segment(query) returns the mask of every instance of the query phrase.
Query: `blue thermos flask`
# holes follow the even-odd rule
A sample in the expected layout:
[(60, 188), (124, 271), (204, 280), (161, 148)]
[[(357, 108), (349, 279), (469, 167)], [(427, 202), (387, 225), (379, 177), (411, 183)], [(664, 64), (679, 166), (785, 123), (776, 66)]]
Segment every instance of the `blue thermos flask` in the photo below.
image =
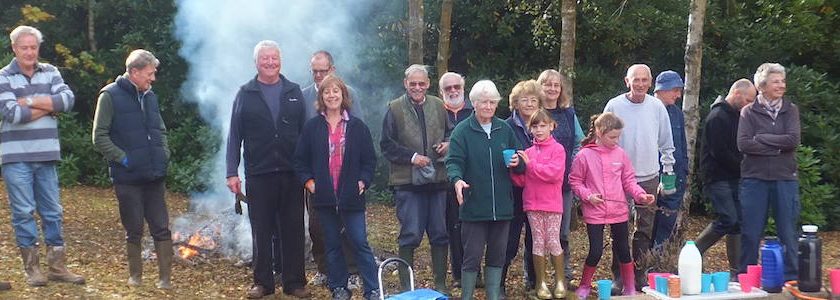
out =
[(765, 238), (764, 244), (761, 248), (761, 262), (762, 268), (761, 285), (764, 290), (771, 293), (780, 293), (783, 287), (784, 263), (783, 259), (782, 248), (776, 236), (769, 236)]

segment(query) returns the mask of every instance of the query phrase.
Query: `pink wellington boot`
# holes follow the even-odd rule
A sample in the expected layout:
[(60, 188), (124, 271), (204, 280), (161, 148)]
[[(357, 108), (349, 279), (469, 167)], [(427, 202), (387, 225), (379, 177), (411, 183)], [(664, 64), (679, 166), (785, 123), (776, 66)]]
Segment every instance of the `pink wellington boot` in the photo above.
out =
[(634, 266), (634, 264), (632, 261), (628, 263), (620, 264), (620, 268), (621, 276), (624, 282), (624, 286), (623, 295), (636, 295)]
[(586, 299), (590, 293), (591, 289), (592, 279), (596, 270), (596, 266), (591, 266), (584, 264), (584, 267), (580, 283), (578, 287), (575, 292), (579, 299)]

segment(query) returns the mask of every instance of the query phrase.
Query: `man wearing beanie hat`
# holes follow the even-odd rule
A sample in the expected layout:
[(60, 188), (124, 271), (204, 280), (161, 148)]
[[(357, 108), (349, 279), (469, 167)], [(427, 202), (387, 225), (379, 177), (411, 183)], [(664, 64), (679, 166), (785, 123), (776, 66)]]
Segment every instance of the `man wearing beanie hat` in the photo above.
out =
[[(684, 126), (685, 124), (683, 111), (675, 103), (682, 95), (684, 84), (679, 74), (671, 69), (660, 73), (656, 78), (655, 83), (654, 96), (662, 102), (665, 106), (669, 116), (672, 136), (675, 149), (674, 154), (675, 163), (673, 169), (673, 173), (676, 177), (673, 194), (664, 193), (658, 200), (657, 206), (666, 210), (658, 210), (654, 219), (653, 247), (655, 248), (663, 244), (672, 235), (676, 220), (677, 214), (680, 208), (685, 191), (688, 168), (687, 145)], [(672, 187), (663, 187), (664, 190)]]

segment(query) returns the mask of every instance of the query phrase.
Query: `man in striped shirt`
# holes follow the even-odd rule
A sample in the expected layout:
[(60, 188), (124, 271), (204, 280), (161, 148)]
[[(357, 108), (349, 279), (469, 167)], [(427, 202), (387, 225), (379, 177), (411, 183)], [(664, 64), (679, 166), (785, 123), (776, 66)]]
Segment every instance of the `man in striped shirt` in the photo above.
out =
[[(86, 279), (65, 269), (66, 260), (62, 230), (63, 216), (59, 196), (59, 186), (56, 163), (61, 159), (56, 114), (72, 110), (75, 95), (64, 82), (57, 68), (52, 65), (38, 62), (39, 50), (43, 37), (38, 29), (27, 26), (20, 26), (11, 31), (10, 38), (15, 58), (0, 71), (0, 159), (2, 163), (2, 175), (5, 182), (12, 214), (12, 223), (23, 260), (27, 284), (34, 286), (45, 286), (48, 280), (83, 284)], [(48, 271), (45, 277), (39, 268), (38, 230), (34, 215), (35, 210), (40, 214), (47, 249)]]

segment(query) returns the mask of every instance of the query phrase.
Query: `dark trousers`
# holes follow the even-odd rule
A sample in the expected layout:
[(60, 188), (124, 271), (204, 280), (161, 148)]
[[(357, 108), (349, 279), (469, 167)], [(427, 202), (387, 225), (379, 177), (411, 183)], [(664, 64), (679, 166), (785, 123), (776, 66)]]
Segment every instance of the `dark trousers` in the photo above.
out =
[(514, 208), (514, 217), (510, 222), (506, 249), (505, 266), (505, 272), (518, 253), (520, 242), (520, 238), (523, 226), (525, 230), (525, 252), (523, 256), (524, 278), (526, 284), (529, 288), (534, 285), (535, 277), (535, 272), (531, 254), (533, 253), (533, 241), (531, 231), (526, 214), (523, 208), (522, 189), (515, 186), (513, 190)]
[(734, 180), (718, 181), (706, 184), (704, 188), (711, 201), (712, 205), (717, 217), (713, 224), (713, 231), (719, 235), (736, 234), (741, 234), (741, 205), (739, 199), (739, 180)]
[(442, 190), (419, 191), (397, 190), (394, 193), (396, 205), (396, 213), (401, 226), (398, 241), (399, 247), (404, 247), (417, 248), (420, 244), (425, 233), (428, 234), (429, 242), (431, 246), (444, 246), (448, 245), (448, 237), (446, 225), (446, 191)]
[[(623, 264), (631, 262), (631, 258), (629, 246), (629, 227), (627, 222), (610, 224), (610, 231), (612, 239), (612, 244), (613, 256), (617, 258), (619, 262)], [(603, 245), (605, 224), (587, 224), (586, 226), (589, 243), (589, 252), (585, 262), (587, 266), (596, 267), (603, 253)]]
[(679, 176), (676, 179), (676, 193), (669, 195), (659, 196), (657, 200), (657, 206), (665, 209), (668, 211), (657, 211), (654, 219), (653, 236), (653, 243), (652, 247), (656, 248), (661, 245), (672, 236), (675, 227), (678, 214), (686, 189), (686, 178)]
[[(312, 255), (317, 267), (318, 272), (324, 274), (328, 274), (328, 270), (325, 243), (323, 234), (322, 223), (319, 221), (320, 217), (310, 205), (311, 196), (307, 191), (306, 196), (306, 201), (307, 209), (309, 212), (309, 232), (312, 243)], [(352, 251), (353, 247), (349, 238), (342, 233), (341, 236), (342, 244), (341, 248), (344, 254), (344, 260), (347, 264), (347, 269), (351, 274), (358, 273), (357, 267), (354, 255)]]
[(279, 235), (280, 231), (281, 221), (280, 223), (279, 211), (278, 216), (275, 223), (277, 227), (276, 231), (277, 233), (272, 237), (273, 259), (273, 270), (276, 276), (277, 275), (282, 273), (282, 240)]
[[(333, 289), (346, 286), (348, 281), (348, 267), (345, 259), (347, 251), (351, 252), (357, 262), (364, 285), (365, 296), (375, 289), (378, 289), (377, 277), (377, 268), (374, 261), (374, 256), (367, 240), (365, 210), (355, 211), (337, 211), (334, 207), (316, 208), (315, 210), (322, 227), (323, 236), (326, 248), (326, 258), (328, 265), (329, 288)], [(349, 249), (342, 245), (345, 239), (350, 241)]]
[(459, 217), (459, 206), (455, 195), (454, 188), (450, 188), (447, 192), (446, 219), (447, 231), (449, 240), (450, 256), (450, 264), (453, 278), (457, 281), (460, 281), (461, 275), (461, 269), (463, 261), (463, 246), (460, 233), (461, 227), (461, 223)]
[(284, 293), (290, 293), (294, 290), (305, 286), (304, 257), (303, 190), (292, 172), (276, 172), (267, 174), (254, 175), (247, 178), (246, 188), (249, 201), (248, 209), (251, 226), (256, 245), (256, 250), (254, 254), (254, 283), (263, 287), (269, 292), (274, 292), (272, 237), (278, 235), (277, 220), (279, 218), (280, 229), (282, 266), (283, 272), (282, 278)]
[(509, 232), (509, 221), (480, 221), (474, 222), (462, 221), (462, 241), (464, 244), (464, 259), (462, 268), (462, 272), (478, 272), (480, 268), (482, 258), (486, 251), (485, 266), (490, 267), (503, 267), (505, 260), (505, 256), (508, 232)]
[(141, 184), (115, 184), (114, 186), (119, 208), (120, 218), (123, 226), (126, 231), (126, 242), (134, 244), (140, 244), (142, 239), (144, 226), (144, 219), (149, 225), (149, 231), (154, 241), (166, 241), (171, 240), (171, 232), (169, 228), (169, 218), (165, 200), (165, 182), (163, 178), (152, 182)]
[(749, 178), (745, 178), (741, 180), (740, 195), (740, 201), (743, 219), (741, 231), (742, 243), (742, 250), (740, 260), (739, 273), (746, 273), (747, 265), (757, 264), (759, 248), (768, 219), (768, 210), (772, 211), (772, 216), (775, 221), (778, 237), (783, 249), (784, 267), (784, 280), (795, 280), (798, 276), (798, 246), (797, 225), (801, 208), (799, 197), (799, 183), (795, 180), (764, 180)]

